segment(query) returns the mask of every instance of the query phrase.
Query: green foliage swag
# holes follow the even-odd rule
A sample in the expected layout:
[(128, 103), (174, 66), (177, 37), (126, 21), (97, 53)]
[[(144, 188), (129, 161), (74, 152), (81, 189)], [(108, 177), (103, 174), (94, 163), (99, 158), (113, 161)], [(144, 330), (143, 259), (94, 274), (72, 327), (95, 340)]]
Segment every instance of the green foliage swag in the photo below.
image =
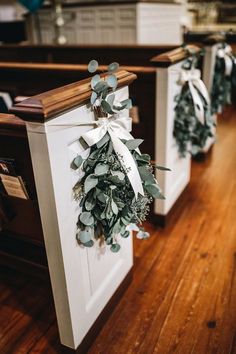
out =
[[(153, 198), (164, 199), (159, 186), (153, 172), (155, 168), (162, 170), (169, 170), (151, 163), (150, 155), (142, 154), (137, 151), (138, 146), (142, 143), (141, 139), (122, 140), (132, 154), (138, 168), (142, 183), (145, 192), (143, 196), (139, 194), (136, 200), (133, 189), (127, 176), (127, 173), (122, 166), (119, 159), (114, 150), (112, 141), (108, 133), (96, 144), (91, 147), (89, 155), (85, 160), (80, 156), (76, 157), (73, 162), (73, 168), (82, 170), (83, 176), (74, 187), (74, 194), (77, 201), (79, 201), (82, 211), (79, 216), (77, 224), (78, 228), (77, 237), (78, 242), (87, 247), (92, 247), (94, 244), (94, 240), (99, 240), (109, 245), (112, 252), (118, 252), (120, 248), (118, 237), (119, 233), (124, 238), (128, 237), (131, 229), (138, 231), (137, 237), (144, 239), (150, 236), (142, 227), (137, 227), (137, 224), (141, 224), (145, 219), (149, 210), (149, 206)], [(115, 94), (111, 92), (117, 88), (117, 80), (114, 72), (118, 70), (119, 64), (113, 63), (108, 66), (108, 74), (102, 77), (98, 74), (93, 76), (91, 82), (92, 93), (90, 102), (96, 118), (108, 116), (131, 107), (131, 101), (128, 99), (121, 102), (115, 103)], [(97, 61), (93, 60), (89, 63), (88, 70), (93, 73), (98, 69), (98, 65)]]
[[(225, 60), (217, 55), (216, 56), (216, 60), (215, 64), (213, 81), (211, 93), (211, 110), (212, 114), (221, 113), (223, 109), (226, 105), (231, 104), (231, 100), (232, 88), (236, 86), (236, 68), (235, 59), (232, 53), (230, 56), (232, 60), (233, 69), (231, 75), (225, 75)], [(223, 43), (219, 46), (218, 50), (225, 48), (227, 44)]]
[[(176, 95), (175, 99), (176, 105), (175, 105), (174, 136), (178, 147), (179, 155), (184, 158), (189, 152), (193, 156), (201, 152), (205, 145), (208, 137), (213, 137), (212, 129), (215, 123), (211, 116), (210, 109), (200, 91), (198, 91), (200, 97), (203, 104), (205, 116), (205, 122), (203, 125), (198, 119), (195, 113), (193, 99), (190, 90), (188, 82), (183, 85), (180, 94)], [(198, 56), (192, 52), (191, 54), (192, 56), (185, 61), (182, 67), (185, 70), (191, 70), (193, 67), (196, 68), (198, 61)]]

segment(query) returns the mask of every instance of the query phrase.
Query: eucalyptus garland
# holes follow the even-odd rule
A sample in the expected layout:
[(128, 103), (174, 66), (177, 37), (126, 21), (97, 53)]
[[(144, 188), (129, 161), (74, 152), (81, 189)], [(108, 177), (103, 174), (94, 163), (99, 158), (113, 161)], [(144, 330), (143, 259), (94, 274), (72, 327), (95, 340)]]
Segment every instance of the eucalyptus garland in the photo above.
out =
[[(210, 110), (210, 106), (200, 91), (196, 87), (197, 94), (204, 110), (204, 124), (200, 122), (196, 114), (192, 93), (189, 86), (189, 82), (185, 82), (182, 86), (180, 94), (176, 95), (175, 98), (176, 105), (175, 106), (174, 132), (173, 132), (178, 148), (179, 153), (181, 157), (185, 157), (189, 153), (193, 156), (201, 152), (205, 145), (208, 138), (213, 136), (213, 127), (215, 126), (215, 122), (211, 116)], [(196, 68), (198, 61), (198, 56), (191, 52), (192, 56), (185, 61), (182, 67), (183, 70), (190, 71)]]
[(231, 72), (227, 75), (226, 68), (226, 62), (223, 56), (218, 54), (230, 47), (225, 43), (220, 44), (216, 55), (213, 81), (211, 95), (211, 110), (213, 114), (222, 112), (223, 108), (227, 105), (232, 103), (231, 102), (232, 86), (236, 84), (235, 79), (236, 81), (236, 68), (235, 59), (232, 53), (226, 54), (232, 62), (232, 68)]
[[(143, 195), (140, 194), (136, 197), (127, 174), (129, 172), (122, 164), (122, 160), (123, 156), (119, 156), (114, 149), (113, 143), (110, 134), (107, 132), (100, 141), (90, 147), (89, 155), (85, 160), (79, 155), (73, 160), (73, 169), (80, 169), (83, 174), (82, 178), (78, 181), (74, 187), (74, 195), (82, 209), (78, 219), (77, 226), (78, 227), (77, 238), (78, 242), (86, 247), (92, 247), (94, 244), (94, 240), (99, 240), (109, 245), (112, 252), (118, 252), (120, 248), (119, 239), (119, 235), (125, 238), (129, 236), (131, 230), (138, 231), (137, 237), (144, 239), (150, 236), (143, 228), (139, 226), (145, 219), (149, 211), (150, 202), (155, 198), (164, 199), (154, 174), (154, 169), (169, 170), (151, 163), (151, 159), (149, 155), (140, 153), (138, 149), (143, 140), (139, 139), (130, 139), (126, 140), (122, 139), (122, 143), (126, 146), (133, 158), (137, 167), (144, 191)], [(90, 102), (92, 111), (98, 120), (105, 118), (114, 120), (119, 116), (119, 112), (123, 110), (131, 108), (131, 101), (128, 99), (121, 102), (116, 102), (114, 92), (117, 86), (117, 80), (114, 72), (118, 70), (119, 64), (113, 63), (108, 66), (108, 73), (103, 76), (97, 74), (92, 77), (91, 83), (92, 93)], [(98, 62), (94, 60), (89, 63), (88, 70), (93, 73), (98, 69)]]

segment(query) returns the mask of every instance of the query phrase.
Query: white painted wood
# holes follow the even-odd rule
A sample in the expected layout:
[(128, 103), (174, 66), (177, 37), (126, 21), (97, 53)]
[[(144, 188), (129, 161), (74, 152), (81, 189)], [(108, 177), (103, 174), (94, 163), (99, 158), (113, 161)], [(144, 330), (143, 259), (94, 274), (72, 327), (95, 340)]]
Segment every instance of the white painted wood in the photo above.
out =
[(137, 6), (137, 44), (156, 44), (160, 45), (164, 44), (177, 45), (181, 45), (183, 40), (182, 35), (182, 18), (184, 14), (184, 8), (185, 8), (183, 4), (172, 4), (138, 3)]
[[(208, 91), (210, 98), (212, 89), (214, 75), (216, 56), (217, 52), (219, 45), (220, 44), (217, 44), (213, 45), (205, 46), (205, 52), (203, 64), (203, 81), (205, 84)], [(214, 136), (213, 138), (208, 138), (205, 146), (203, 150), (204, 153), (208, 152), (211, 147), (215, 142), (216, 129), (214, 128), (213, 132)], [(212, 117), (216, 123), (217, 119), (217, 115), (215, 113)]]
[[(87, 6), (76, 6), (68, 8), (63, 7), (63, 15), (65, 22), (64, 30), (69, 44), (160, 44), (180, 45), (182, 42), (182, 19), (185, 13), (185, 5), (174, 3), (148, 3), (126, 4), (117, 4), (99, 5), (94, 3)], [(37, 14), (40, 25), (42, 42), (47, 44), (52, 43), (52, 37), (54, 39), (53, 26), (51, 26), (53, 15), (51, 10), (45, 9), (40, 9)], [(29, 37), (34, 41), (41, 36), (34, 35)], [(36, 26), (31, 27), (31, 31), (36, 31)], [(32, 18), (37, 15), (31, 15)]]
[(204, 48), (205, 52), (203, 66), (203, 80), (210, 95), (210, 93), (211, 93), (213, 81), (215, 64), (217, 51), (219, 46), (219, 44), (214, 44), (216, 45), (206, 46)]
[(155, 200), (155, 206), (154, 210), (156, 214), (163, 215), (167, 215), (170, 210), (189, 182), (190, 178), (191, 160), (189, 155), (185, 158), (179, 157), (177, 146), (173, 135), (175, 111), (174, 110), (175, 104), (174, 99), (177, 94), (180, 93), (181, 87), (177, 82), (179, 78), (181, 68), (183, 61), (167, 68), (161, 68), (157, 70), (156, 95), (156, 116), (155, 139), (155, 159), (158, 164), (165, 166), (171, 169), (171, 172), (157, 172), (157, 177), (166, 199), (162, 201), (160, 200)]
[[(27, 122), (27, 129), (39, 204), (48, 261), (61, 341), (64, 345), (76, 349), (82, 340), (128, 272), (131, 268), (133, 263), (132, 237), (125, 239), (120, 237), (121, 250), (118, 254), (111, 253), (109, 248), (96, 246), (88, 249), (78, 245), (76, 241), (76, 222), (81, 209), (73, 199), (72, 188), (79, 178), (79, 174), (70, 168), (70, 164), (76, 155), (85, 152), (79, 140), (81, 134), (91, 129), (90, 125), (78, 126), (79, 123), (95, 120), (87, 105), (82, 105), (43, 124)], [(120, 100), (128, 97), (128, 86), (115, 92)], [(63, 126), (67, 124), (74, 124), (74, 127)]]

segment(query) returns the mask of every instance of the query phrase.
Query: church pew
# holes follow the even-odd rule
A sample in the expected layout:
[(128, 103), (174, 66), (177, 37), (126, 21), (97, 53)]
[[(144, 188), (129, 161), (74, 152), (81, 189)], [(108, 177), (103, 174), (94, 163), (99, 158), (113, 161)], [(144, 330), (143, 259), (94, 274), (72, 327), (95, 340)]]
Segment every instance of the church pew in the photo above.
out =
[[(18, 116), (25, 120), (26, 124), (35, 179), (46, 250), (61, 342), (65, 346), (74, 350), (78, 347), (81, 352), (86, 352), (88, 342), (93, 341), (96, 334), (111, 310), (121, 297), (124, 290), (131, 281), (131, 273), (133, 261), (132, 237), (124, 238), (120, 241), (122, 247), (118, 254), (112, 254), (109, 248), (104, 249), (97, 244), (92, 248), (80, 247), (76, 241), (76, 222), (80, 211), (72, 197), (72, 189), (77, 178), (70, 166), (75, 156), (81, 152), (81, 145), (77, 143), (82, 133), (91, 129), (90, 125), (78, 126), (78, 119), (82, 122), (93, 119), (87, 104), (91, 94), (89, 80), (84, 80), (35, 96), (15, 105), (12, 109)], [(117, 96), (125, 100), (128, 96), (128, 86), (137, 76), (124, 70), (117, 73), (118, 81)], [(72, 124), (76, 125), (72, 128), (67, 128)]]
[(0, 45), (0, 61), (7, 62), (55, 63), (72, 64), (87, 64), (92, 59), (96, 59), (103, 64), (109, 64), (114, 61), (118, 61), (121, 65), (150, 66), (150, 59), (155, 56), (169, 50), (176, 48), (176, 46), (170, 45), (65, 45), (61, 46), (57, 45), (27, 45)]
[[(46, 64), (10, 63), (0, 63), (0, 72), (2, 79), (2, 84), (9, 90), (13, 89), (16, 95), (22, 94), (27, 95), (35, 94), (45, 89), (50, 89), (54, 83), (55, 87), (60, 83), (67, 83), (73, 81), (72, 79), (84, 78), (87, 74), (87, 65)], [(155, 128), (158, 118), (156, 101), (158, 94), (157, 84), (158, 72), (154, 66), (156, 63), (152, 62), (153, 67), (143, 67), (125, 66), (124, 69), (131, 71), (137, 74), (138, 78), (130, 88), (130, 95), (134, 102), (134, 104), (138, 106), (140, 122), (133, 125), (133, 135), (137, 138), (144, 138), (142, 150), (154, 157), (155, 153), (155, 147), (158, 140), (155, 136)], [(180, 194), (175, 191), (175, 196), (171, 203), (159, 213), (155, 211), (152, 216), (152, 221), (156, 220), (160, 225), (165, 225), (170, 210), (181, 193), (184, 188), (180, 188)], [(177, 62), (185, 59), (185, 53), (180, 47), (177, 51)], [(40, 77), (39, 85), (33, 85), (38, 81)], [(156, 156), (157, 163), (159, 163), (159, 156)], [(100, 68), (105, 70), (105, 66)], [(166, 200), (163, 204), (168, 204)], [(163, 189), (165, 183), (163, 180)], [(30, 87), (33, 87), (32, 92)], [(18, 82), (20, 86), (18, 88)]]
[(25, 183), (30, 199), (26, 200), (4, 194), (1, 194), (0, 213), (0, 264), (9, 266), (39, 276), (44, 277), (48, 275), (46, 255), (43, 238), (42, 229), (38, 206), (37, 197), (28, 140), (25, 123), (21, 119), (9, 114), (0, 114), (0, 158), (7, 158), (14, 159), (18, 175), (20, 175)]
[(204, 31), (200, 32), (194, 31), (189, 31), (184, 34), (184, 42), (187, 44), (193, 43), (196, 45), (200, 46), (204, 45), (204, 42), (207, 37), (216, 35), (220, 35), (225, 37), (227, 43), (231, 45), (234, 48), (232, 49), (236, 49), (236, 32), (231, 31), (225, 32), (220, 32)]
[[(0, 74), (1, 78), (0, 85), (0, 90), (9, 92), (13, 98), (20, 96), (32, 96), (48, 90), (80, 80), (90, 75), (87, 70), (87, 65), (63, 64), (49, 64), (27, 63), (6, 63), (0, 62)], [(155, 120), (155, 93), (156, 69), (152, 67), (122, 66), (125, 70), (131, 71), (138, 75), (138, 79), (130, 86), (130, 95), (133, 101), (133, 105), (138, 107), (138, 115), (139, 123), (134, 125), (134, 134), (137, 138), (143, 136), (145, 140), (143, 144), (143, 149), (152, 156), (154, 155), (154, 133), (153, 128)], [(100, 70), (106, 70), (106, 66), (100, 66)], [(143, 99), (144, 92), (148, 99)]]

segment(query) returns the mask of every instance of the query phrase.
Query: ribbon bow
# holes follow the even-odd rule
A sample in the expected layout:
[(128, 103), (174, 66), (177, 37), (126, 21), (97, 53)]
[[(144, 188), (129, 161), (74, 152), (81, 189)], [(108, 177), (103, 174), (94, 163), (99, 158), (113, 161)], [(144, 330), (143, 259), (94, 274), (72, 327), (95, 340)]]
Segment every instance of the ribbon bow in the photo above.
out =
[(208, 92), (205, 85), (201, 79), (201, 74), (200, 70), (196, 69), (192, 69), (188, 70), (182, 69), (180, 75), (179, 84), (183, 85), (186, 83), (188, 83), (190, 91), (193, 101), (195, 114), (199, 121), (204, 125), (205, 123), (205, 115), (203, 102), (201, 97), (200, 94), (202, 95), (208, 105), (210, 104), (210, 100)]
[(112, 142), (114, 150), (121, 164), (124, 169), (134, 191), (135, 197), (137, 200), (138, 193), (144, 196), (144, 192), (139, 172), (136, 164), (132, 155), (127, 147), (121, 140), (122, 139), (128, 140), (133, 139), (132, 135), (130, 133), (132, 125), (132, 119), (125, 117), (119, 117), (114, 116), (107, 118), (101, 118), (98, 120), (91, 123), (97, 125), (97, 128), (91, 130), (82, 135), (82, 137), (90, 147), (95, 144), (99, 142), (104, 136), (107, 132), (109, 134)]
[(218, 57), (222, 59), (224, 59), (225, 65), (225, 76), (230, 76), (232, 72), (233, 68), (233, 64), (232, 49), (230, 45), (227, 45), (223, 48), (218, 49), (217, 54)]

